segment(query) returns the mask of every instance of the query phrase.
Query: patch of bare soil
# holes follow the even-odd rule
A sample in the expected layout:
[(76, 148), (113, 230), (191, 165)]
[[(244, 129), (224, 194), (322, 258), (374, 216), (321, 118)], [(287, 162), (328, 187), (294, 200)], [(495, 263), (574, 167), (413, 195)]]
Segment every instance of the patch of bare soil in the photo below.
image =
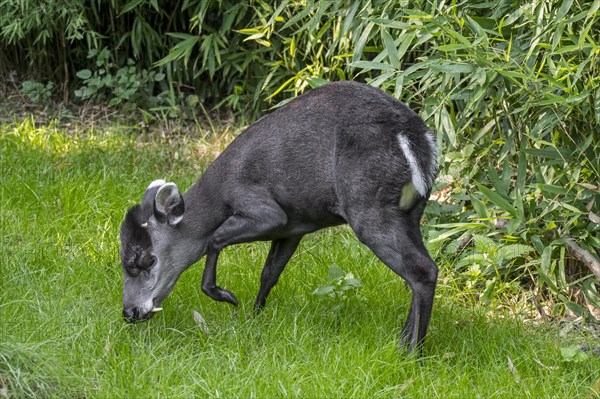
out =
[(0, 76), (0, 124), (19, 122), (28, 119), (33, 119), (37, 125), (52, 125), (60, 129), (74, 132), (92, 128), (99, 129), (118, 126), (122, 128), (132, 129), (136, 133), (162, 137), (184, 136), (189, 137), (200, 137), (219, 136), (222, 131), (241, 125), (231, 112), (207, 110), (199, 107), (193, 116), (179, 117), (173, 117), (172, 114), (177, 114), (176, 109), (170, 113), (150, 112), (139, 109), (130, 110), (89, 103), (79, 103), (63, 98), (54, 97), (48, 100), (33, 101), (25, 95), (22, 89), (22, 82), (12, 76)]

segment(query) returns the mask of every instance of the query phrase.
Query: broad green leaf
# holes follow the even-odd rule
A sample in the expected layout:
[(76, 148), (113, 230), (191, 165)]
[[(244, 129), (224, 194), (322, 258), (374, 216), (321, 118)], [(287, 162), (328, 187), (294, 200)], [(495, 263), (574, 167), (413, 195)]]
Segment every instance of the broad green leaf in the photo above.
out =
[[(308, 16), (313, 10), (309, 7), (302, 7), (301, 10), (294, 15), (285, 23), (281, 29), (282, 31), (287, 29), (293, 25), (299, 22)], [(299, 31), (294, 32), (298, 34)]]
[(244, 39), (243, 42), (248, 41), (255, 40), (263, 38), (266, 34), (268, 32), (264, 31), (259, 31), (259, 32), (252, 34)]
[(523, 8), (519, 8), (510, 14), (506, 17), (502, 19), (501, 24), (501, 26), (509, 26), (511, 25), (519, 19), (523, 14)]
[(530, 237), (531, 242), (535, 249), (538, 255), (541, 255), (544, 249), (544, 247), (539, 235), (535, 234)]
[[(483, 229), (487, 227), (482, 224), (469, 223), (465, 223), (458, 226), (450, 229), (442, 233), (429, 241), (432, 243), (439, 242), (444, 240), (456, 234), (472, 229)], [(438, 224), (437, 227), (441, 227)]]
[(565, 263), (566, 248), (567, 247), (564, 246), (560, 247), (560, 252), (557, 265), (556, 271), (557, 281), (559, 286), (561, 287), (565, 287), (568, 285), (567, 283)]
[(350, 66), (358, 68), (365, 70), (376, 70), (393, 71), (394, 67), (388, 64), (378, 62), (366, 61), (356, 61), (351, 63), (350, 62)]
[(386, 19), (382, 18), (368, 18), (367, 20), (375, 24), (380, 26), (393, 28), (398, 29), (410, 29), (414, 27), (414, 26), (409, 23), (403, 22), (404, 21)]
[(564, 150), (560, 150), (556, 148), (542, 148), (541, 149), (535, 148), (527, 148), (522, 151), (528, 154), (536, 157), (551, 158), (563, 160), (566, 160), (572, 157), (568, 151)]
[(586, 10), (581, 12), (580, 12), (564, 20), (564, 24), (571, 24), (582, 20), (587, 18), (588, 16), (588, 11)]
[(146, 0), (132, 0), (123, 6), (123, 7), (120, 13), (120, 15), (122, 15), (126, 13), (131, 11), (136, 8)]
[(390, 35), (385, 28), (381, 28), (381, 35), (391, 64), (395, 69), (400, 70), (400, 60), (398, 55), (398, 51), (394, 41)]
[(567, 308), (573, 312), (576, 316), (583, 316), (588, 312), (576, 303), (571, 301), (570, 301), (565, 304)]
[(512, 244), (506, 245), (500, 247), (496, 253), (496, 255), (503, 260), (507, 260), (507, 261), (515, 259), (521, 257), (526, 254), (528, 254), (534, 251), (534, 248), (530, 246), (521, 244)]
[(488, 237), (477, 234), (473, 236), (473, 242), (474, 240), (476, 250), (482, 253), (492, 253), (496, 252), (498, 248), (498, 244), (493, 240)]
[(312, 293), (314, 295), (320, 295), (322, 296), (331, 294), (334, 291), (335, 287), (331, 285), (326, 285), (328, 286), (321, 286), (315, 289)]
[(92, 74), (91, 70), (87, 69), (85, 69), (78, 71), (76, 74), (77, 77), (83, 80), (89, 79), (92, 75)]
[(487, 208), (484, 203), (475, 196), (472, 194), (469, 195), (472, 204), (479, 217), (483, 219), (488, 219), (489, 215), (487, 211)]
[(185, 38), (174, 46), (171, 50), (169, 54), (157, 62), (155, 66), (161, 66), (166, 64), (172, 61), (183, 59), (184, 64), (187, 64), (188, 61), (192, 52), (202, 37), (195, 35), (186, 35), (178, 34), (177, 36), (180, 38)]
[(492, 190), (480, 184), (477, 184), (478, 189), (493, 203), (497, 206), (502, 210), (516, 217), (517, 216), (517, 212), (515, 208), (509, 201), (499, 194)]
[(550, 274), (551, 270), (551, 263), (552, 259), (551, 259), (553, 248), (550, 246), (546, 246), (548, 247), (545, 247), (541, 255), (541, 269), (544, 274)]
[(570, 9), (573, 3), (573, 0), (563, 0), (563, 1), (558, 11), (556, 16), (557, 22), (559, 22), (566, 16)]
[(538, 270), (538, 274), (541, 279), (550, 289), (555, 295), (559, 293), (560, 291), (557, 286), (553, 278), (552, 278), (547, 274), (540, 270)]
[(447, 223), (437, 224), (431, 225), (431, 227), (438, 228), (462, 228), (463, 230), (474, 229), (485, 229), (487, 226), (483, 224), (479, 223), (464, 223), (459, 222), (455, 223)]
[(545, 192), (545, 193), (556, 194), (564, 195), (571, 191), (567, 188), (560, 186), (553, 185), (547, 184), (536, 184), (536, 187)]
[(562, 360), (566, 362), (579, 363), (589, 360), (589, 355), (582, 351), (579, 345), (573, 345), (566, 347), (560, 347), (560, 353)]
[(296, 76), (293, 76), (287, 80), (281, 85), (271, 94), (267, 97), (267, 99), (271, 99), (272, 98), (285, 89), (293, 82), (296, 80)]
[(454, 125), (448, 112), (446, 108), (442, 108), (439, 113), (439, 116), (442, 130), (446, 135), (452, 147), (457, 147), (457, 140)]
[(277, 21), (282, 21), (280, 15), (285, 7), (289, 4), (289, 0), (283, 0), (271, 15), (270, 19), (267, 23), (267, 25), (272, 25)]
[(428, 12), (416, 9), (404, 9), (403, 11), (407, 18), (422, 19), (431, 19), (432, 17)]
[(395, 72), (384, 72), (375, 79), (369, 82), (370, 85), (375, 87), (379, 87), (383, 82), (388, 81), (391, 77), (395, 75)]
[(345, 16), (344, 19), (343, 26), (342, 24), (341, 36), (344, 36), (348, 31), (354, 22), (355, 15), (362, 1), (358, 0), (354, 0), (352, 5), (351, 7)]
[(429, 67), (433, 70), (438, 72), (453, 73), (472, 73), (476, 68), (472, 65), (463, 64), (447, 63), (443, 63), (441, 64), (433, 64)]
[(531, 79), (531, 77), (530, 77), (525, 74), (521, 72), (508, 70), (498, 69), (494, 70), (504, 76), (509, 78), (520, 79)]
[(357, 279), (353, 278), (346, 278), (345, 281), (346, 284), (353, 287), (362, 287), (363, 285), (361, 281)]
[(234, 30), (235, 32), (247, 35), (253, 35), (259, 33), (264, 32), (264, 28), (262, 27), (256, 27), (252, 28), (247, 28)]
[(572, 212), (576, 213), (578, 215), (584, 214), (585, 213), (581, 210), (565, 202), (559, 201), (561, 207), (571, 211)]
[(373, 21), (367, 24), (367, 25), (364, 29), (361, 35), (355, 45), (354, 48), (353, 60), (356, 62), (356, 61), (360, 60), (364, 48), (366, 44), (369, 37), (371, 31), (374, 26), (374, 25)]
[(414, 31), (409, 31), (401, 36), (400, 41), (399, 47), (398, 48), (397, 55), (400, 60), (402, 60), (404, 56), (408, 49), (412, 44), (416, 35)]
[(436, 50), (444, 52), (449, 52), (458, 50), (462, 50), (471, 47), (469, 43), (469, 45), (463, 44), (458, 44), (454, 43), (456, 44), (451, 44), (443, 45), (435, 47)]
[(308, 82), (312, 89), (313, 88), (319, 87), (328, 83), (330, 83), (328, 80), (316, 77), (308, 77), (304, 79), (304, 80)]
[(600, 0), (595, 0), (590, 7), (590, 8), (588, 11), (587, 16), (590, 17), (597, 12), (600, 8)]
[(328, 275), (328, 281), (336, 281), (342, 279), (347, 274), (336, 265), (332, 263), (329, 268)]

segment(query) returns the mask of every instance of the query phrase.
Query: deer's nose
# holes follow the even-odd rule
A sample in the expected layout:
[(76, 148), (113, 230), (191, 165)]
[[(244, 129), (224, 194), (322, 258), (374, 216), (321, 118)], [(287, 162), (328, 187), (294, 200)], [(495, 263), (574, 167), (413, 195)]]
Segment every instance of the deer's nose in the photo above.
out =
[(132, 307), (134, 308), (127, 309), (123, 308), (123, 318), (128, 322), (134, 322), (139, 320), (139, 312), (137, 307)]

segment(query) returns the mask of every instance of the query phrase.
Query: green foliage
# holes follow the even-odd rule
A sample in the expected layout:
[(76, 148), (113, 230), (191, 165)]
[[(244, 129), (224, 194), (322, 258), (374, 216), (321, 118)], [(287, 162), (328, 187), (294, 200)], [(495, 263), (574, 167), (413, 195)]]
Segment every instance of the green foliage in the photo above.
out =
[(362, 282), (354, 277), (353, 272), (346, 273), (335, 264), (331, 264), (329, 270), (327, 284), (320, 286), (312, 292), (314, 295), (325, 296), (336, 299), (343, 300), (347, 299), (351, 294), (356, 293), (358, 288), (362, 287)]
[[(526, 266), (523, 272), (561, 298), (570, 298), (574, 288), (585, 282), (591, 289), (586, 298), (590, 304), (597, 295), (597, 280), (587, 269), (569, 270), (564, 235), (572, 235), (582, 247), (600, 255), (600, 225), (597, 218), (599, 203), (600, 147), (598, 102), (600, 46), (592, 28), (600, 25), (599, 2), (562, 2), (521, 3), (516, 10), (511, 2), (497, 1), (485, 4), (469, 4), (413, 9), (393, 6), (391, 2), (380, 13), (364, 15), (362, 34), (376, 51), (368, 56), (368, 62), (354, 52), (352, 65), (372, 84), (394, 92), (397, 96), (421, 109), (421, 113), (438, 133), (438, 141), (442, 143), (442, 181), (450, 182), (451, 201), (462, 210), (452, 215), (442, 215), (434, 209), (431, 220), (444, 222), (430, 232), (434, 239), (448, 243), (455, 234), (490, 236), (499, 245), (532, 245), (537, 252), (532, 259), (529, 253), (520, 253), (515, 261)], [(485, 253), (478, 252), (478, 267), (490, 262), (497, 270), (502, 263), (482, 258)]]
[[(477, 294), (484, 305), (490, 305), (496, 298), (501, 297), (505, 294), (513, 295), (519, 292), (520, 288), (518, 279), (528, 272), (529, 263), (523, 263), (524, 258), (529, 260), (534, 248), (530, 246), (519, 244), (508, 244), (504, 242), (499, 242), (488, 236), (477, 234), (467, 238), (466, 246), (464, 239), (455, 239), (446, 246), (443, 252), (446, 258), (456, 258), (454, 264), (454, 272), (455, 278), (463, 283), (466, 290)], [(459, 248), (462, 244), (466, 248)]]
[(21, 89), (21, 93), (25, 96), (31, 101), (35, 103), (46, 102), (50, 100), (54, 86), (54, 82), (47, 82), (44, 86), (44, 84), (38, 82), (28, 81), (23, 81)]
[(106, 47), (100, 51), (90, 50), (88, 58), (95, 59), (96, 70), (82, 69), (76, 73), (77, 78), (81, 79), (83, 86), (75, 91), (75, 95), (83, 100), (91, 100), (95, 102), (107, 101), (109, 107), (121, 104), (130, 105), (140, 105), (146, 108), (155, 105), (158, 100), (152, 97), (154, 83), (164, 81), (165, 74), (159, 72), (143, 70), (138, 71), (133, 60), (128, 59), (126, 66), (118, 68), (114, 63), (112, 53)]
[(583, 351), (579, 345), (573, 345), (560, 348), (560, 354), (563, 361), (569, 363), (580, 363), (588, 361), (590, 356)]

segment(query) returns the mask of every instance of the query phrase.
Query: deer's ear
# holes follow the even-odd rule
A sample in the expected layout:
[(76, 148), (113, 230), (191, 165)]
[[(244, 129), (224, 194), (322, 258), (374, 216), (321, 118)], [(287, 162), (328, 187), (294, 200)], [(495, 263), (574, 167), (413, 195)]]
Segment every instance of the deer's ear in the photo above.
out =
[(141, 211), (142, 213), (141, 218), (143, 219), (142, 222), (147, 222), (149, 218), (154, 212), (154, 205), (155, 199), (157, 192), (162, 186), (166, 184), (165, 180), (160, 179), (152, 181), (148, 187), (147, 187), (142, 199), (141, 206)]
[(169, 225), (177, 225), (182, 220), (185, 208), (183, 198), (179, 191), (177, 186), (173, 183), (167, 183), (160, 186), (155, 194), (154, 203), (154, 215), (158, 222), (162, 223), (166, 223)]

